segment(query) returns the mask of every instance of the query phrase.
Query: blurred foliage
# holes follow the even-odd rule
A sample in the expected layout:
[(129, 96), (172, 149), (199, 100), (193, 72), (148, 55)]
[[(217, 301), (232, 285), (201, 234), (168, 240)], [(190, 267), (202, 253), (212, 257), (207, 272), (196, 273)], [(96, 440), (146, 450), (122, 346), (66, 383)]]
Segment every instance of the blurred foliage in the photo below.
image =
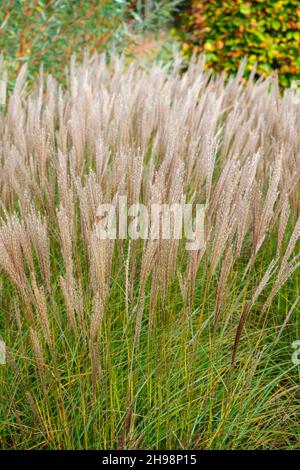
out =
[(59, 77), (64, 71), (65, 65), (73, 53), (82, 54), (85, 47), (91, 53), (104, 50), (106, 43), (110, 41), (110, 47), (117, 47), (124, 38), (124, 33), (121, 27), (121, 20), (125, 15), (126, 2), (108, 0), (76, 1), (54, 0), (3, 0), (0, 12), (0, 47), (4, 60), (5, 65), (9, 71), (10, 76), (14, 76), (23, 63), (28, 63), (31, 78), (43, 62), (49, 72)]
[(131, 33), (131, 40), (124, 49), (125, 55), (131, 59), (142, 61), (147, 68), (153, 60), (165, 63), (169, 63), (174, 60), (174, 56), (178, 56), (181, 44), (178, 36), (170, 33), (170, 27), (173, 26), (180, 11), (180, 8), (183, 4), (183, 0), (131, 0), (127, 10), (127, 14), (126, 23)]
[[(70, 56), (75, 53), (80, 60), (85, 50), (90, 53), (108, 51), (123, 51), (129, 59), (134, 58), (145, 62), (154, 60), (171, 61), (178, 50), (178, 38), (182, 42), (181, 53), (187, 60), (194, 53), (206, 52), (207, 66), (219, 71), (235, 72), (242, 58), (248, 56), (247, 73), (256, 67), (256, 74), (265, 76), (277, 68), (282, 86), (289, 86), (292, 81), (300, 78), (300, 0), (255, 0), (251, 1), (239, 0), (218, 1), (212, 0), (66, 0), (0, 0), (0, 51), (4, 59), (4, 65), (9, 73), (11, 86), (22, 63), (28, 63), (29, 77), (33, 80), (41, 64), (58, 79), (63, 80)], [(170, 34), (166, 33), (167, 27), (173, 25), (177, 28)]]
[(164, 33), (164, 29), (171, 20), (177, 6), (183, 0), (88, 0), (0, 0), (0, 51), (4, 59), (3, 63), (9, 74), (11, 89), (15, 77), (21, 65), (27, 62), (28, 66), (29, 78), (33, 80), (41, 64), (51, 73), (60, 80), (64, 80), (66, 67), (69, 62), (70, 56), (75, 53), (80, 60), (85, 50), (90, 53), (122, 51), (131, 59), (135, 54), (140, 60), (158, 59), (167, 60), (171, 58), (173, 49), (173, 41)]
[(165, 28), (167, 25), (172, 23), (175, 15), (180, 11), (180, 7), (183, 3), (183, 0), (131, 0), (131, 6), (130, 10), (133, 18), (136, 20), (135, 25), (135, 29), (141, 32), (147, 31), (158, 32)]
[(180, 33), (183, 44), (181, 54), (186, 57), (190, 57), (193, 53), (206, 52), (207, 66), (219, 71), (235, 72), (243, 56), (248, 56), (247, 72), (251, 71), (256, 64), (256, 74), (266, 76), (276, 69), (279, 74), (279, 78), (281, 86), (289, 86), (292, 81), (300, 78), (300, 0), (255, 0), (251, 1), (239, 0), (216, 1), (212, 0), (192, 0), (189, 7), (180, 15)]

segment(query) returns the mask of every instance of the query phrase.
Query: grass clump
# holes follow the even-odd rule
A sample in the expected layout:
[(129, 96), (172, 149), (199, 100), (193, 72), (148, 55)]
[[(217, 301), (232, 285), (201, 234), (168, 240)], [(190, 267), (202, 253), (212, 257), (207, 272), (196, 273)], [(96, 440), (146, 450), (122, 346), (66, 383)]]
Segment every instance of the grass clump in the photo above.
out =
[[(0, 244), (1, 295), (0, 304), (1, 331), (7, 347), (7, 365), (0, 368), (1, 417), (0, 446), (6, 449), (106, 449), (111, 448), (184, 449), (299, 449), (299, 367), (291, 361), (292, 342), (299, 338), (299, 141), (300, 107), (291, 89), (280, 95), (276, 77), (243, 83), (243, 69), (226, 81), (224, 75), (213, 77), (204, 67), (203, 60), (193, 61), (183, 75), (178, 61), (170, 68), (154, 65), (145, 71), (135, 63), (126, 66), (121, 57), (111, 57), (109, 64), (103, 56), (86, 57), (81, 65), (72, 60), (65, 88), (51, 76), (41, 74), (32, 91), (26, 89), (26, 68), (21, 68), (14, 90), (0, 114), (1, 159), (0, 184), (1, 205)], [(191, 251), (186, 250), (184, 240), (101, 240), (96, 234), (98, 204), (113, 201), (116, 195), (127, 195), (128, 204), (181, 202), (183, 195), (205, 204), (204, 247)]]

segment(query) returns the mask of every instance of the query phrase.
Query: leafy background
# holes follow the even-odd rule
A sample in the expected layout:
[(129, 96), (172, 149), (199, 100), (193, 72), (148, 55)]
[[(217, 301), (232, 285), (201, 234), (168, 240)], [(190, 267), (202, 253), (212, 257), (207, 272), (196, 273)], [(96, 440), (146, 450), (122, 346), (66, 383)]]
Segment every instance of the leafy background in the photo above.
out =
[(75, 53), (80, 57), (85, 49), (90, 53), (108, 51), (123, 51), (127, 57), (144, 60), (161, 60), (165, 62), (172, 60), (174, 53), (180, 51), (186, 63), (193, 53), (207, 53), (207, 66), (217, 71), (235, 72), (243, 56), (248, 56), (246, 74), (256, 67), (255, 74), (265, 76), (277, 69), (281, 86), (289, 86), (293, 80), (300, 78), (300, 5), (298, 0), (256, 0), (252, 1), (236, 0), (231, 1), (197, 0), (75, 0), (2, 0), (0, 11), (0, 49), (4, 58), (5, 69), (9, 71), (10, 77), (14, 78), (23, 62), (28, 64), (30, 78), (34, 77), (42, 62), (48, 71), (62, 80), (71, 55)]
[(256, 0), (252, 1), (236, 0), (230, 1), (192, 0), (189, 8), (181, 14), (181, 36), (183, 43), (183, 54), (189, 56), (195, 52), (206, 52), (208, 66), (218, 71), (224, 70), (231, 73), (236, 71), (238, 65), (244, 56), (248, 56), (247, 71), (251, 71), (257, 62), (256, 74), (266, 76), (276, 69), (278, 72), (281, 85), (286, 86), (290, 85), (293, 80), (299, 79), (300, 69), (300, 4), (298, 0)]
[[(81, 59), (85, 50), (90, 54), (115, 51), (124, 52), (127, 57), (147, 57), (152, 59), (158, 56), (166, 60), (170, 59), (171, 42), (175, 42), (166, 31), (166, 25), (169, 24), (180, 0), (161, 0), (153, 2), (143, 2), (132, 0), (25, 0), (2, 0), (0, 6), (0, 50), (3, 57), (2, 65), (9, 73), (9, 77), (13, 80), (22, 64), (28, 64), (29, 78), (33, 79), (42, 63), (46, 69), (60, 80), (64, 79), (65, 69), (70, 59), (71, 55), (75, 53)], [(163, 56), (166, 50), (169, 56)]]

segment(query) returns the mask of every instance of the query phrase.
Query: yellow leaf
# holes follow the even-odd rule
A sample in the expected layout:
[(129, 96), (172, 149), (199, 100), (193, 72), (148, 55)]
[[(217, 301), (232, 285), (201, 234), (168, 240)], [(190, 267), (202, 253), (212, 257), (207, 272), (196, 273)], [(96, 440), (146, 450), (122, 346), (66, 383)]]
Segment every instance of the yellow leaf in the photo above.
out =
[(215, 45), (211, 42), (206, 42), (204, 46), (204, 50), (208, 51), (206, 52), (211, 52), (215, 51)]

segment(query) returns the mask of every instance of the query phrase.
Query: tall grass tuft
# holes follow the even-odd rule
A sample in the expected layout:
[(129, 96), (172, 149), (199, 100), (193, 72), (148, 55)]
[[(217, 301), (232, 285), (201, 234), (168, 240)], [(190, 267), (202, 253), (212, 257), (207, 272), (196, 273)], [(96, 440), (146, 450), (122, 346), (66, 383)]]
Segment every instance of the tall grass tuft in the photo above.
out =
[[(79, 64), (72, 58), (65, 89), (52, 76), (41, 73), (32, 90), (26, 86), (26, 66), (21, 67), (14, 89), (0, 112), (0, 267), (1, 287), (0, 310), (1, 332), (8, 348), (8, 364), (1, 367), (1, 404), (0, 445), (4, 448), (177, 448), (232, 449), (299, 448), (299, 404), (295, 398), (299, 388), (299, 376), (290, 359), (290, 344), (299, 334), (299, 269), (300, 204), (299, 200), (300, 158), (300, 105), (290, 89), (281, 96), (276, 75), (256, 82), (252, 76), (245, 84), (242, 65), (236, 77), (213, 76), (205, 69), (203, 59), (192, 60), (187, 71), (182, 73), (179, 60), (170, 68), (155, 64), (146, 71), (135, 63), (125, 64), (122, 57), (95, 56)], [(98, 205), (109, 201), (116, 205), (117, 196), (127, 196), (129, 204), (182, 203), (184, 198), (205, 205), (205, 246), (193, 251), (186, 250), (184, 240), (104, 240), (97, 238)]]

